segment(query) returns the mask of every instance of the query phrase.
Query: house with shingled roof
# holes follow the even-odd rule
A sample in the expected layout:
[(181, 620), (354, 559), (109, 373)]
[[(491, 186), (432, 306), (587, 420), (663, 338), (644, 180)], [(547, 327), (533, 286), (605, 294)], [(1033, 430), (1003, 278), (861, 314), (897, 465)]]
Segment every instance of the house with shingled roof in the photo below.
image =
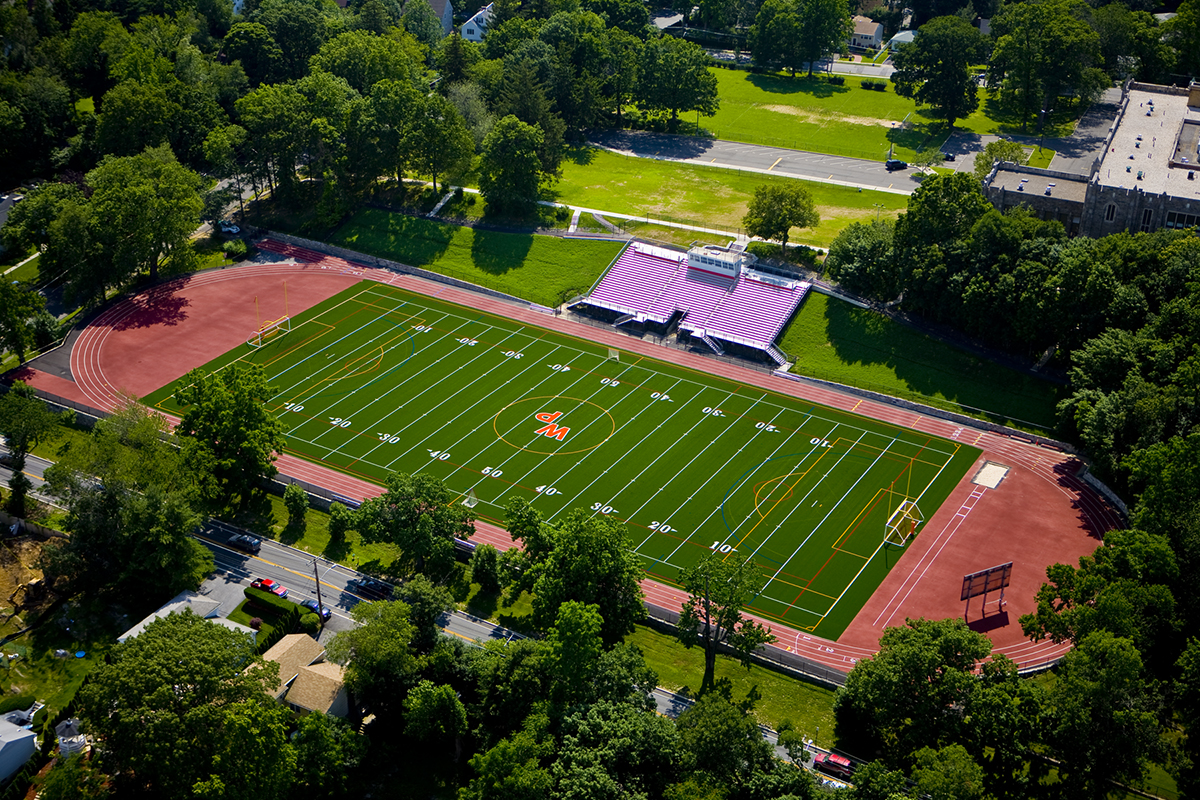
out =
[(326, 660), (324, 647), (305, 633), (285, 635), (263, 655), (265, 659), (279, 664), (279, 682), (272, 692), (272, 696), (298, 713), (305, 714), (315, 711), (344, 718), (350, 712), (349, 696), (344, 684), (344, 667)]

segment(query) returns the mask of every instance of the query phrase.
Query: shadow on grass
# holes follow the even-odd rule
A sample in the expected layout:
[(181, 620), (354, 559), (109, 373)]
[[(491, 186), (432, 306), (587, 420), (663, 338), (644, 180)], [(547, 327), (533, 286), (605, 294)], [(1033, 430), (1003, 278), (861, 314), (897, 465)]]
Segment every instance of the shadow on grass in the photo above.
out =
[(221, 519), (263, 537), (274, 538), (274, 529), (275, 522), (272, 505), (265, 490), (256, 490), (238, 504), (228, 506), (218, 512), (216, 516)]
[(592, 164), (595, 159), (595, 154), (596, 148), (586, 145), (581, 146), (573, 146), (566, 149), (565, 160), (569, 161), (574, 164), (584, 166)]
[(489, 619), (495, 614), (499, 607), (501, 593), (497, 591), (485, 592), (481, 590), (474, 595), (467, 604), (466, 609), (467, 613), (485, 619)]
[(766, 92), (780, 94), (786, 94), (805, 93), (818, 98), (826, 98), (851, 91), (849, 87), (832, 84), (818, 76), (799, 75), (795, 77), (749, 73), (745, 79), (760, 90)]
[(333, 561), (342, 562), (348, 557), (352, 549), (350, 545), (344, 537), (334, 538), (332, 536), (322, 552), (323, 556)]
[(298, 524), (293, 524), (289, 522), (280, 533), (278, 540), (281, 543), (287, 545), (293, 545), (303, 537), (306, 531), (306, 524), (303, 520)]
[(436, 261), (448, 250), (458, 227), (410, 216), (371, 209), (356, 214), (341, 227), (331, 239), (334, 243), (415, 266), (425, 267)]
[(500, 275), (522, 266), (533, 244), (533, 234), (524, 234), (502, 233), (478, 229), (474, 231), (471, 254), (474, 265), (485, 272), (494, 275)]

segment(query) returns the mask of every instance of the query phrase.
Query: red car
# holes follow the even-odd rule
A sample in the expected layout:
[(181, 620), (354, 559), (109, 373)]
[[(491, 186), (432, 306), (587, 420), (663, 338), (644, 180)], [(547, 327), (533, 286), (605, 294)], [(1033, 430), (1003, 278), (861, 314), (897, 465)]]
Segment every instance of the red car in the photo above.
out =
[(252, 581), (251, 588), (257, 589), (270, 592), (281, 598), (286, 598), (288, 594), (289, 590), (274, 580), (265, 578), (260, 578)]

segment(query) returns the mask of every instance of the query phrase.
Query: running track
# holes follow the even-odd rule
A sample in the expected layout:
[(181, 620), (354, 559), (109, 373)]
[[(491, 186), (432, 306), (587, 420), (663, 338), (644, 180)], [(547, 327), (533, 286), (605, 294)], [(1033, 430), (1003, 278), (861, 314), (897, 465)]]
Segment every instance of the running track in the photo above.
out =
[[(868, 603), (836, 643), (762, 619), (778, 637), (775, 646), (844, 672), (877, 650), (878, 637), (885, 626), (902, 624), (906, 617), (952, 617), (964, 613), (957, 594), (962, 574), (1009, 560), (1017, 563), (1005, 613), (991, 604), (987, 616), (981, 616), (977, 599), (968, 619), (974, 629), (988, 632), (997, 650), (1028, 667), (1061, 657), (1067, 647), (1024, 639), (1015, 618), (1033, 609), (1033, 594), (1044, 579), (1045, 566), (1058, 562), (1073, 563), (1096, 548), (1104, 532), (1120, 525), (1119, 515), (1075, 474), (1080, 464), (1068, 454), (817, 386), (792, 381), (685, 352), (662, 347), (610, 330), (588, 326), (474, 293), (329, 256), (267, 239), (259, 247), (300, 263), (281, 261), (191, 275), (119, 302), (92, 321), (76, 341), (69, 359), (74, 383), (28, 368), (21, 377), (40, 389), (106, 410), (115, 408), (127, 393), (142, 396), (241, 342), (255, 321), (245, 298), (278, 295), (278, 283), (288, 280), (289, 310), (294, 315), (358, 281), (373, 280), (617, 348), (979, 447), (984, 459), (1010, 466), (1009, 477), (994, 491), (964, 479), (911, 543)], [(285, 453), (276, 462), (281, 475), (301, 479), (356, 500), (379, 495), (382, 487)], [(642, 584), (648, 602), (669, 609), (679, 609), (684, 593), (647, 579)], [(504, 529), (479, 521), (475, 538), (503, 549), (514, 545)], [(172, 353), (172, 359), (145, 358), (147, 346)], [(166, 345), (172, 338), (190, 345), (182, 356)], [(174, 311), (161, 323), (163, 306)]]

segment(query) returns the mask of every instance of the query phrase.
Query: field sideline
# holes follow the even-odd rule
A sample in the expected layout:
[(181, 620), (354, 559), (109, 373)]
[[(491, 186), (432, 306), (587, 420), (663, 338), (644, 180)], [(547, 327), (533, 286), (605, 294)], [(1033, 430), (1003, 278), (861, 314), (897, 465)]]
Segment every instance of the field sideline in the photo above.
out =
[[(903, 551), (882, 541), (889, 519), (905, 528), (931, 516), (979, 453), (976, 449), (638, 356), (377, 284), (357, 284), (295, 319), (293, 330), (260, 349), (243, 346), (209, 364), (212, 369), (240, 358), (262, 363), (279, 391), (277, 410), (287, 424), (290, 452), (381, 483), (390, 471), (425, 471), (442, 479), (485, 520), (500, 521), (508, 497), (524, 495), (552, 522), (579, 506), (624, 520), (650, 575), (670, 583), (705, 551), (749, 553), (762, 565), (771, 580), (752, 607), (762, 616), (833, 639), (844, 629)], [(167, 387), (146, 397), (147, 403), (178, 414)]]

